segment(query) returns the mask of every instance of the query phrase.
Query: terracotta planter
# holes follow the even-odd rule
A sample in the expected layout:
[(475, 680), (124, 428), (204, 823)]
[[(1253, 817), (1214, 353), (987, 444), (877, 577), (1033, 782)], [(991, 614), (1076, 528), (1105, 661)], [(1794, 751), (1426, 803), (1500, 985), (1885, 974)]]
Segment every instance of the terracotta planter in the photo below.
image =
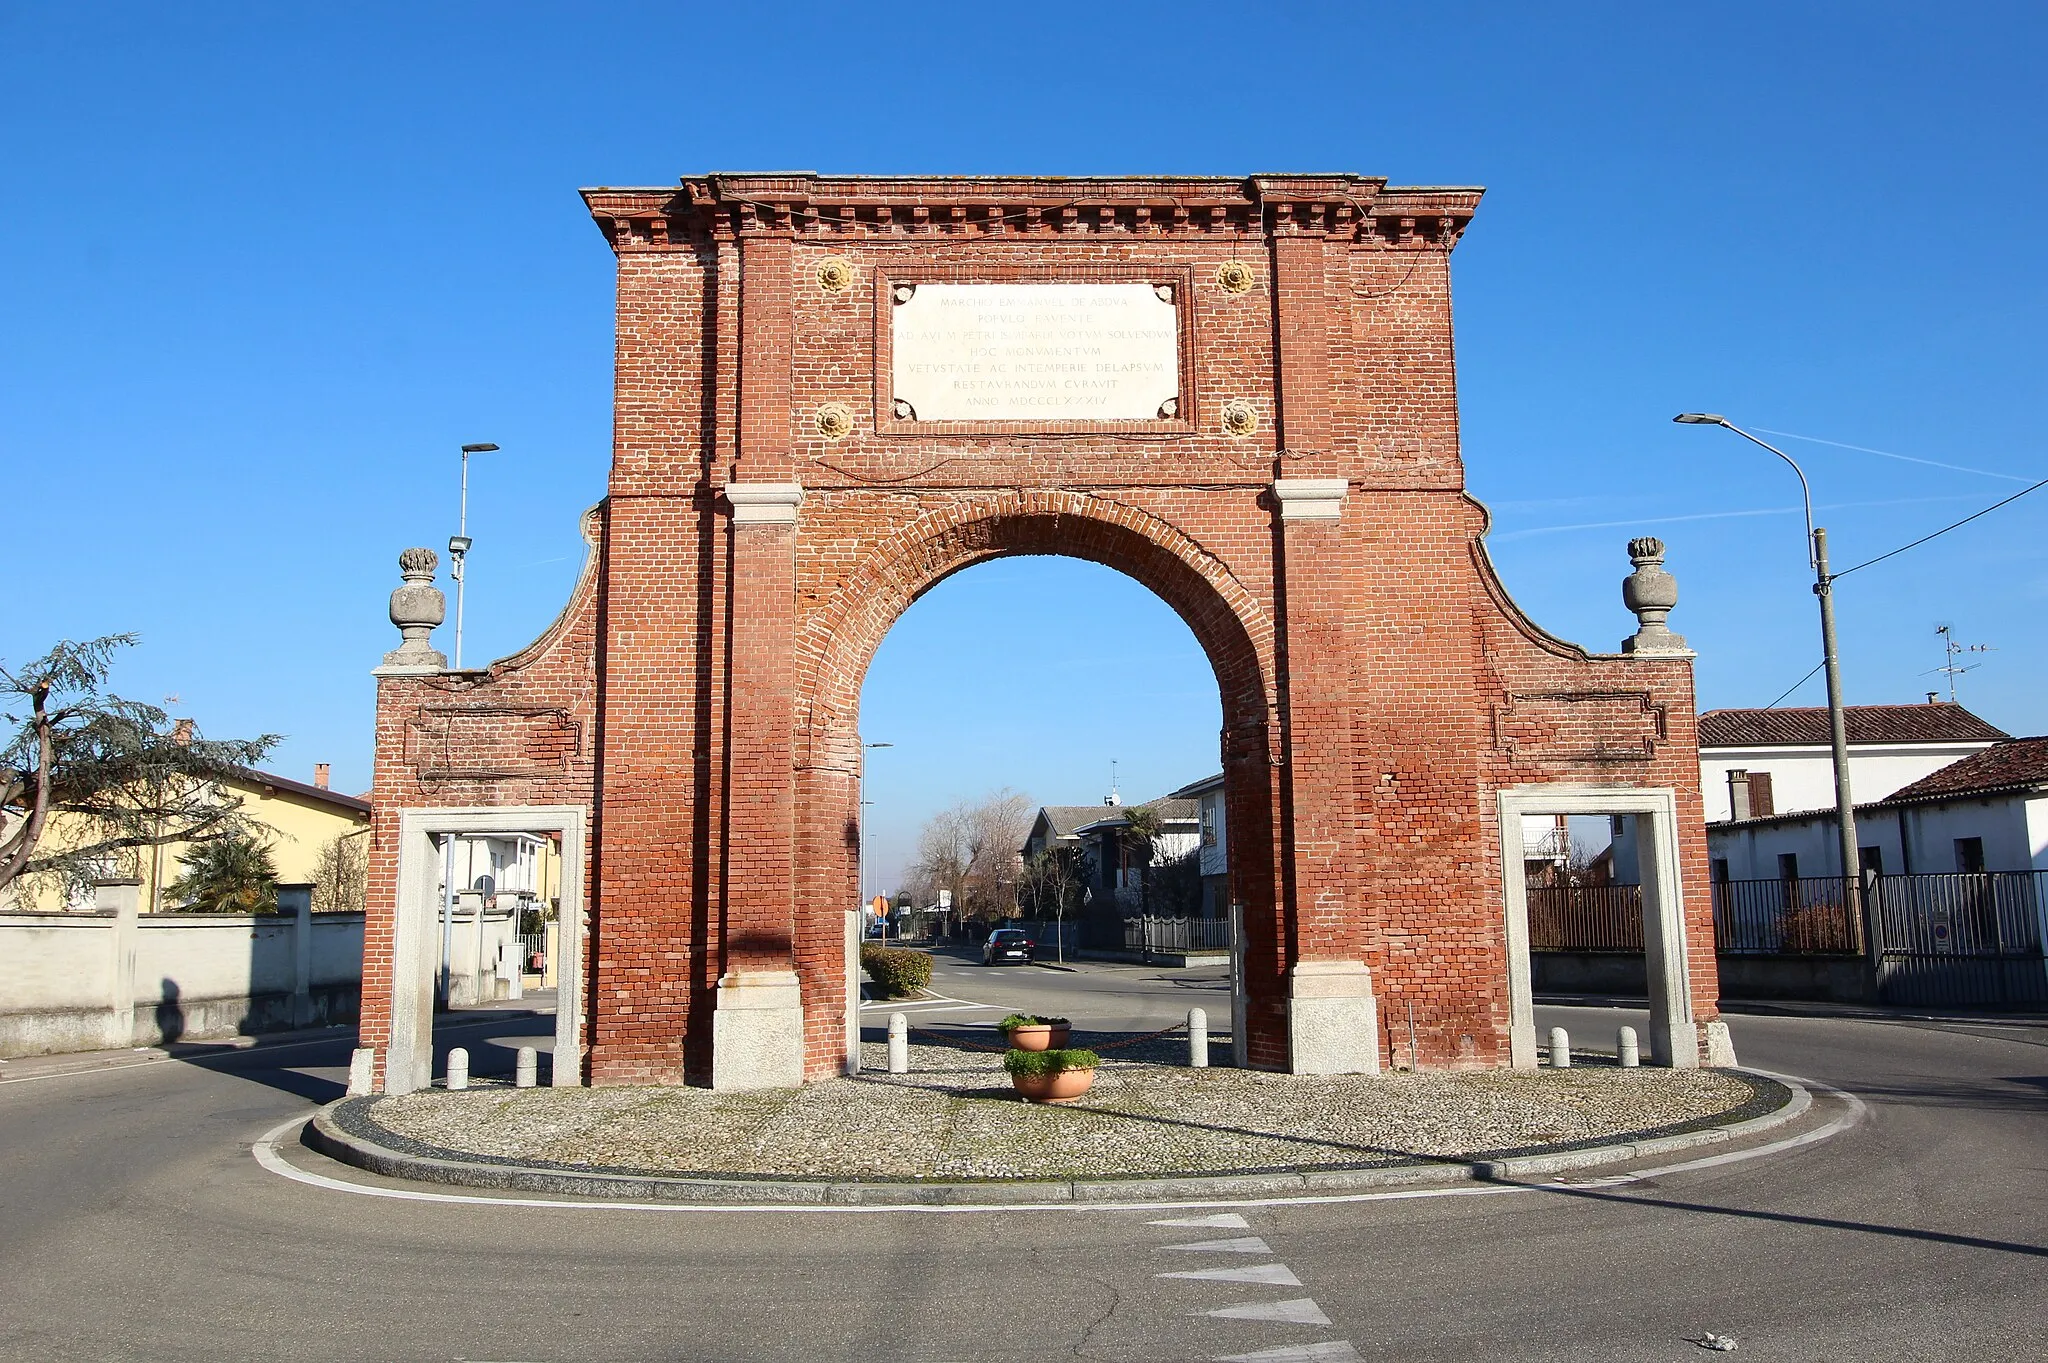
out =
[(1093, 1067), (1064, 1070), (1056, 1073), (1040, 1075), (1012, 1075), (1013, 1086), (1022, 1097), (1031, 1102), (1061, 1104), (1075, 1102), (1089, 1090), (1096, 1074)]
[(1029, 1051), (1044, 1051), (1050, 1049), (1062, 1049), (1067, 1046), (1070, 1029), (1069, 1024), (1055, 1025), (1037, 1025), (1012, 1028), (1007, 1034), (1010, 1046), (1015, 1049)]

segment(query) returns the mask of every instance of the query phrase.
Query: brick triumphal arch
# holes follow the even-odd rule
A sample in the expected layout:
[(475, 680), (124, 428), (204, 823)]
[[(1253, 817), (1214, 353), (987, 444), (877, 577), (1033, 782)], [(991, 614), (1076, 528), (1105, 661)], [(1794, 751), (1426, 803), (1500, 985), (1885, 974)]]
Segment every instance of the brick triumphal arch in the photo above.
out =
[(562, 907), (565, 998), (556, 1082), (782, 1085), (839, 1073), (848, 1047), (845, 912), (857, 899), (859, 684), (884, 633), (913, 600), (951, 572), (1005, 554), (1072, 554), (1127, 572), (1178, 610), (1206, 649), (1221, 691), (1232, 899), (1244, 907), (1244, 1031), (1250, 1064), (1308, 1072), (1535, 1063), (1521, 875), (1521, 813), (1550, 808), (1640, 815), (1658, 1058), (1693, 1065), (1716, 998), (1689, 655), (1653, 604), (1621, 654), (1589, 654), (1524, 619), (1492, 573), (1458, 454), (1449, 259), (1481, 196), (1475, 188), (1399, 188), (1360, 175), (1129, 179), (878, 179), (714, 174), (664, 189), (594, 189), (583, 196), (617, 256), (616, 422), (608, 497), (584, 521), (591, 557), (565, 611), (529, 649), (480, 669), (452, 671), (427, 640), (441, 610), (431, 554), (409, 550), (392, 614), (407, 638), (379, 670), (375, 816), (362, 1029), (391, 1091), (426, 1082), (435, 830), (539, 825), (583, 863)]

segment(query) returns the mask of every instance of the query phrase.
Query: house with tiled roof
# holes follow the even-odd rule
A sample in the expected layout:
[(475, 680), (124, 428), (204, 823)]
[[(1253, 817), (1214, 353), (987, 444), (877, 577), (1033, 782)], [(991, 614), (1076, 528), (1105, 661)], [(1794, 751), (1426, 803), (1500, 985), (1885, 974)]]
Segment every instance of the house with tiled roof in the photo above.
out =
[[(2026, 737), (1990, 743), (1875, 800), (1858, 800), (1855, 812), (1863, 868), (1881, 874), (1943, 874), (2048, 870), (2048, 737)], [(1709, 853), (1715, 880), (1792, 879), (1840, 874), (1832, 800), (1825, 809), (1768, 813), (1709, 825)]]
[[(1703, 790), (1708, 824), (1834, 807), (1835, 797), (1828, 713), (1822, 706), (1778, 709), (1721, 709), (1701, 714), (1698, 728)], [(1845, 711), (1853, 797), (1858, 801), (1878, 800), (2011, 736), (1960, 705), (1931, 698), (1924, 704), (1849, 706)]]
[(1138, 805), (1155, 815), (1159, 832), (1151, 841), (1148, 855), (1123, 835), (1128, 825), (1128, 807), (1120, 805), (1096, 809), (1097, 818), (1076, 828), (1094, 877), (1090, 887), (1099, 905), (1115, 904), (1120, 912), (1159, 911), (1186, 914), (1193, 905), (1181, 903), (1150, 902), (1151, 876), (1156, 869), (1174, 864), (1199, 848), (1200, 810), (1198, 800), (1168, 795)]
[(1227, 917), (1229, 902), (1228, 879), (1229, 858), (1224, 775), (1219, 772), (1169, 792), (1169, 799), (1190, 799), (1196, 802), (1199, 840), (1199, 871), (1202, 885), (1200, 915), (1206, 918)]
[(1041, 806), (1020, 849), (1021, 859), (1028, 861), (1048, 851), (1079, 849), (1080, 841), (1075, 830), (1102, 817), (1107, 804), (1078, 806)]

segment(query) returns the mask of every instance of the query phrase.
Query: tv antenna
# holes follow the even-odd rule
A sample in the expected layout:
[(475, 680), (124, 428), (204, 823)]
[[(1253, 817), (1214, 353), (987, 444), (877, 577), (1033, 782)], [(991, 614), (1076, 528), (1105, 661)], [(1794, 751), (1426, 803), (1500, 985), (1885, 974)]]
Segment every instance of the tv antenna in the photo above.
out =
[(1959, 664), (1958, 659), (1966, 655), (1987, 653), (1996, 649), (1988, 644), (1961, 644), (1955, 639), (1952, 626), (1946, 623), (1936, 625), (1936, 633), (1942, 639), (1945, 657), (1944, 665), (1930, 672), (1946, 675), (1949, 703), (1957, 703), (1956, 679), (1960, 674), (1980, 668), (1981, 663)]

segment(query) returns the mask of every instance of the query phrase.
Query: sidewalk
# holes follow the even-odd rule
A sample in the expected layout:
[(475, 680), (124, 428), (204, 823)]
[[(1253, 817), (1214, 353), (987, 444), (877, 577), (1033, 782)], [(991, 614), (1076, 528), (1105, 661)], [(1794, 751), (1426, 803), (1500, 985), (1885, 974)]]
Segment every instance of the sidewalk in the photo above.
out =
[(343, 1040), (355, 1036), (355, 1023), (342, 1025), (169, 1045), (19, 1057), (0, 1059), (0, 1084), (57, 1075), (126, 1068), (232, 1052), (249, 1051), (310, 1042)]
[[(0, 1084), (63, 1074), (127, 1068), (173, 1060), (189, 1060), (233, 1052), (245, 1052), (322, 1042), (354, 1041), (357, 1028), (355, 1023), (239, 1036), (157, 1046), (0, 1058)], [(555, 1013), (555, 991), (532, 991), (522, 1000), (500, 1000), (449, 1013), (436, 1013), (434, 1024), (436, 1031), (495, 1022), (503, 1014), (545, 1016)], [(545, 1048), (547, 1041), (537, 1040), (536, 1044)]]
[[(1942, 1010), (1918, 1007), (1789, 1000), (1758, 1000), (1724, 999), (1719, 1002), (1721, 1013), (1742, 1016), (1773, 1016), (1851, 1020), (1947, 1022), (2048, 1028), (2048, 1012)], [(1538, 1006), (1648, 1010), (1648, 1000), (1642, 997), (1540, 993), (1533, 997)]]

